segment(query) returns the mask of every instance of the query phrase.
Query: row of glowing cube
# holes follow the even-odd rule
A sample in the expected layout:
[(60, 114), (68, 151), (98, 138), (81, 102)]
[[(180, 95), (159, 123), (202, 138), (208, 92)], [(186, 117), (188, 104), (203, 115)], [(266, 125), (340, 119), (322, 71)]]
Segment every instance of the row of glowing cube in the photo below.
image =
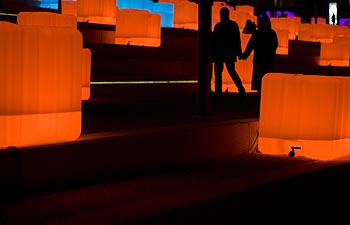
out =
[[(97, 1), (91, 0), (81, 0), (77, 1), (62, 1), (62, 13), (77, 16), (78, 21), (84, 22), (108, 24), (116, 25), (115, 39), (115, 43), (120, 44), (125, 44), (151, 46), (160, 47), (161, 36), (162, 18), (159, 13), (154, 13), (150, 10), (131, 8), (124, 8), (126, 4), (130, 6), (135, 5), (128, 2), (121, 1), (122, 7), (118, 7), (118, 2), (114, 0)], [(175, 0), (169, 0), (165, 1), (159, 1), (159, 4), (165, 3), (174, 5), (174, 22), (173, 27), (178, 28), (193, 29), (198, 30), (198, 5), (192, 2)], [(230, 7), (232, 17), (239, 23), (241, 30), (244, 28), (246, 20), (250, 19), (256, 23), (256, 16), (254, 16), (254, 8), (250, 6), (237, 6), (236, 10)], [(224, 4), (220, 2), (213, 2), (212, 27), (220, 20), (219, 11)]]

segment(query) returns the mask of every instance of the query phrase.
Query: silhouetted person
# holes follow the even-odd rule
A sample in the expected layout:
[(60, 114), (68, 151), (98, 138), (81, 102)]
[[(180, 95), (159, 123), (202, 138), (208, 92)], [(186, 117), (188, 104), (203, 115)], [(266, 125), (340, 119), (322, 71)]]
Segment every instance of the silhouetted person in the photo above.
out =
[(335, 16), (334, 12), (331, 18), (332, 24), (335, 25), (336, 25), (335, 21), (336, 23), (335, 19), (336, 20)]
[(226, 66), (226, 68), (230, 76), (237, 87), (241, 98), (243, 98), (245, 94), (245, 90), (242, 84), (242, 82), (235, 68), (235, 63), (237, 60), (237, 56), (240, 56), (242, 52), (240, 34), (238, 23), (230, 19), (229, 8), (223, 7), (220, 11), (220, 20), (214, 27), (212, 39), (212, 59), (214, 63), (215, 85), (215, 92), (214, 96), (220, 99), (222, 96), (222, 74), (224, 67), (224, 63)]
[(249, 40), (245, 50), (242, 54), (241, 59), (246, 60), (251, 53), (254, 49), (252, 81), (251, 89), (258, 91), (258, 96), (260, 99), (261, 89), (261, 82), (264, 75), (269, 72), (273, 70), (274, 59), (278, 45), (278, 40), (276, 32), (271, 28), (271, 23), (269, 18), (265, 15), (258, 19), (258, 28), (252, 35)]

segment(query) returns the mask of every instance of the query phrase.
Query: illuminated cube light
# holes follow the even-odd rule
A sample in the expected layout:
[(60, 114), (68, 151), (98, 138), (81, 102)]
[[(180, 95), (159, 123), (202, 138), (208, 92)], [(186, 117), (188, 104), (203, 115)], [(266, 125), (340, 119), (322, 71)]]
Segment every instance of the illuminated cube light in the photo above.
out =
[(236, 7), (235, 7), (237, 12), (241, 12), (246, 13), (251, 16), (254, 16), (254, 7), (249, 5), (236, 5)]
[(169, 3), (174, 4), (174, 28), (180, 28), (187, 29), (198, 30), (198, 6), (196, 3), (187, 1), (179, 0), (159, 0), (159, 2), (165, 2)]
[(313, 24), (312, 27), (312, 36), (315, 40), (316, 41), (322, 43), (331, 43), (333, 42), (334, 34), (334, 27), (333, 25), (325, 24)]
[(274, 18), (274, 17), (269, 20), (271, 20), (271, 24), (273, 29), (286, 30), (288, 31), (288, 40), (295, 40), (297, 35), (299, 31), (299, 27), (301, 23), (301, 18), (299, 17), (286, 17)]
[(350, 103), (350, 78), (346, 77), (338, 76), (306, 75), (296, 74), (270, 73), (264, 76), (262, 83), (261, 104), (259, 126), (259, 136), (258, 145), (261, 152), (267, 154), (289, 154), (292, 147), (300, 147), (301, 149), (296, 150), (294, 155), (323, 160), (330, 160), (350, 155)]
[[(77, 28), (77, 20), (75, 16), (71, 15), (66, 15), (49, 12), (20, 12), (17, 17), (17, 22), (19, 25), (36, 26), (60, 27), (66, 27)], [(89, 49), (83, 48), (82, 57), (83, 57), (82, 64), (82, 69), (83, 67), (82, 74), (82, 100), (88, 100), (90, 97), (90, 87), (91, 53)]]
[(158, 2), (156, 3), (149, 0), (129, 1), (131, 0), (118, 0), (117, 4), (118, 8), (122, 9), (122, 8), (126, 9), (131, 8), (144, 10), (148, 10), (152, 13), (157, 13), (161, 15), (161, 27), (173, 27), (174, 23), (174, 4), (165, 2)]
[(26, 26), (0, 21), (0, 28), (1, 35), (0, 40), (1, 55), (0, 68), (0, 147), (38, 145), (76, 140), (81, 134), (81, 90), (82, 36), (78, 30), (73, 28), (60, 27)]
[(315, 17), (312, 17), (311, 20), (311, 24), (327, 24), (327, 22), (326, 18), (318, 17), (317, 16), (317, 22)]
[(305, 41), (312, 41), (312, 24), (306, 23), (302, 23), (301, 25), (300, 23), (299, 29), (298, 40)]
[(326, 66), (336, 66), (349, 67), (350, 57), (350, 38), (344, 37), (335, 37), (333, 41), (333, 43), (321, 43), (320, 56), (320, 60), (319, 65)]
[(116, 10), (117, 12), (116, 0), (78, 0), (77, 3), (77, 18), (79, 22), (86, 22), (100, 24), (104, 24), (115, 25), (116, 23)]
[(348, 27), (344, 26), (334, 26), (334, 37), (345, 37), (347, 36), (347, 32), (349, 32), (350, 30)]
[(65, 15), (73, 15), (77, 17), (77, 0), (61, 0), (61, 13)]
[(334, 26), (333, 25), (325, 24), (301, 24), (300, 27), (299, 34), (299, 38), (297, 39), (304, 41), (318, 42), (323, 43), (332, 43), (335, 36), (334, 30)]
[(161, 43), (161, 33), (160, 18), (160, 14), (151, 13), (147, 10), (133, 9), (118, 9), (117, 14), (116, 30), (115, 35), (115, 44), (147, 46), (159, 47)]
[(66, 27), (77, 28), (77, 18), (73, 15), (64, 15), (56, 13), (48, 12), (20, 12), (17, 16), (17, 23), (21, 25), (40, 26), (49, 26), (62, 27)]

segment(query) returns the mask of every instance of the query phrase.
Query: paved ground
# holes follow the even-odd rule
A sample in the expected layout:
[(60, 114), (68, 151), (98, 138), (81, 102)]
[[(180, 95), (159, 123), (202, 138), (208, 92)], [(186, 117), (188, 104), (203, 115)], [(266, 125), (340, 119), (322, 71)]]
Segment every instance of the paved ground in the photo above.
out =
[[(349, 159), (326, 162), (297, 157), (293, 158), (286, 156), (270, 156), (257, 153), (197, 164), (137, 177), (131, 177), (106, 183), (102, 183), (18, 199), (0, 203), (0, 225), (20, 225), (48, 224), (121, 225), (151, 224), (155, 225), (199, 224), (253, 224), (257, 223), (282, 224), (315, 224), (319, 223), (336, 224), (349, 224), (350, 198), (350, 166)], [(249, 95), (243, 102), (234, 94), (229, 94), (220, 102), (213, 102), (209, 115), (200, 115), (197, 110), (196, 95), (184, 93), (180, 95), (171, 94), (157, 95), (129, 95), (105, 98), (97, 97), (83, 103), (83, 133), (113, 130), (133, 129), (191, 123), (253, 118), (259, 118), (259, 103), (254, 99), (254, 95)]]

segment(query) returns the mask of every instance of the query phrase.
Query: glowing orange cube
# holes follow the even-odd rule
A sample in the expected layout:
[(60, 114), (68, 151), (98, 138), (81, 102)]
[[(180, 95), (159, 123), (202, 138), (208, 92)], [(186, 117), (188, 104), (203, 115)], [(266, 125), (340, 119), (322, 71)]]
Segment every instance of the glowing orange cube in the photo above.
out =
[(259, 140), (258, 144), (260, 152), (268, 154), (289, 154), (294, 147), (302, 148), (294, 151), (295, 155), (303, 156), (316, 159), (327, 160), (333, 159), (350, 155), (350, 103), (350, 78), (338, 76), (306, 75), (295, 74), (269, 73), (264, 76), (262, 83), (262, 89), (259, 128)]
[(0, 65), (0, 147), (36, 145), (76, 140), (81, 134), (81, 121), (82, 53), (82, 35), (77, 29), (73, 28), (34, 26), (24, 26), (1, 21), (0, 26), (1, 35), (0, 40), (1, 56)]

